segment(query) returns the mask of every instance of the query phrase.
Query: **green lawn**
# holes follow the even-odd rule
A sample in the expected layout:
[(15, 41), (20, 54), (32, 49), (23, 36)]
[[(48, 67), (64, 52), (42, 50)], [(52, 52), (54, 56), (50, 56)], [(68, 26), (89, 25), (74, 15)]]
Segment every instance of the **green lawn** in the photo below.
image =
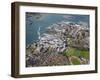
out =
[(82, 63), (78, 62), (80, 61), (74, 58), (71, 59), (71, 60), (74, 65), (78, 65)]
[(76, 48), (68, 47), (64, 53), (65, 56), (71, 56), (82, 57), (86, 59), (89, 59), (89, 51), (85, 50), (78, 49)]

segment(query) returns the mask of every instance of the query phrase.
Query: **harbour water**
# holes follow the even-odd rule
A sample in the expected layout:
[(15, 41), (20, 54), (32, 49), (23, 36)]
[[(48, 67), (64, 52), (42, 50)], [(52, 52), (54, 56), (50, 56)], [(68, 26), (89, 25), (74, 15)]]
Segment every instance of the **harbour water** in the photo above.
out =
[(79, 25), (79, 23), (85, 25), (87, 25), (89, 28), (89, 15), (79, 15), (75, 14), (77, 15), (67, 14), (62, 14), (48, 13), (34, 13), (26, 12), (26, 47), (29, 43), (30, 44), (39, 40), (41, 35), (46, 32), (47, 27), (50, 27), (50, 25), (61, 22), (62, 21), (78, 23)]

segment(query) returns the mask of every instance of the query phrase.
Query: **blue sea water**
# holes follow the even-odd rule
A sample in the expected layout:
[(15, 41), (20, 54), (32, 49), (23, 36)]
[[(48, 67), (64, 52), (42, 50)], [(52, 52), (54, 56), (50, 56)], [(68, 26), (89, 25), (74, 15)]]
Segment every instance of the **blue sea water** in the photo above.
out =
[(40, 28), (40, 33), (41, 35), (45, 32), (46, 28), (55, 23), (57, 23), (63, 21), (73, 22), (77, 23), (81, 22), (86, 23), (89, 27), (89, 15), (79, 15), (75, 14), (77, 15), (67, 14), (62, 14), (48, 13), (36, 13), (26, 12), (26, 47), (29, 43), (30, 44), (34, 42), (38, 41), (38, 36), (39, 38), (38, 34), (39, 26)]

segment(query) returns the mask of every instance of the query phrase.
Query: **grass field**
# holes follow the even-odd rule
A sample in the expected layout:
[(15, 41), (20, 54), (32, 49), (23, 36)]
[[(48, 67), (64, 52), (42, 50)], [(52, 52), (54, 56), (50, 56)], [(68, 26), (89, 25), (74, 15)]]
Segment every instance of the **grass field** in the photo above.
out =
[[(82, 58), (86, 60), (89, 60), (89, 51), (87, 50), (83, 50), (75, 48), (69, 47), (68, 47), (64, 53), (64, 56), (71, 57), (71, 60), (72, 64), (77, 65), (77, 64), (81, 64), (80, 60), (81, 62), (81, 60), (78, 59)], [(77, 58), (72, 58), (74, 56)]]

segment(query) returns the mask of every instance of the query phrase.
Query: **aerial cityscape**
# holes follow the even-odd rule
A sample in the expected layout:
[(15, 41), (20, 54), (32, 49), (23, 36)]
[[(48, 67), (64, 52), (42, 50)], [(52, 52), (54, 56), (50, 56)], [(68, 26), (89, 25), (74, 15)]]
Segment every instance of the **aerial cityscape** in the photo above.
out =
[(69, 14), (64, 14), (46, 13), (38, 13), (26, 12), (26, 47), (26, 67), (44, 66), (55, 66), (72, 65), (82, 65), (89, 64), (89, 15), (85, 15)]

